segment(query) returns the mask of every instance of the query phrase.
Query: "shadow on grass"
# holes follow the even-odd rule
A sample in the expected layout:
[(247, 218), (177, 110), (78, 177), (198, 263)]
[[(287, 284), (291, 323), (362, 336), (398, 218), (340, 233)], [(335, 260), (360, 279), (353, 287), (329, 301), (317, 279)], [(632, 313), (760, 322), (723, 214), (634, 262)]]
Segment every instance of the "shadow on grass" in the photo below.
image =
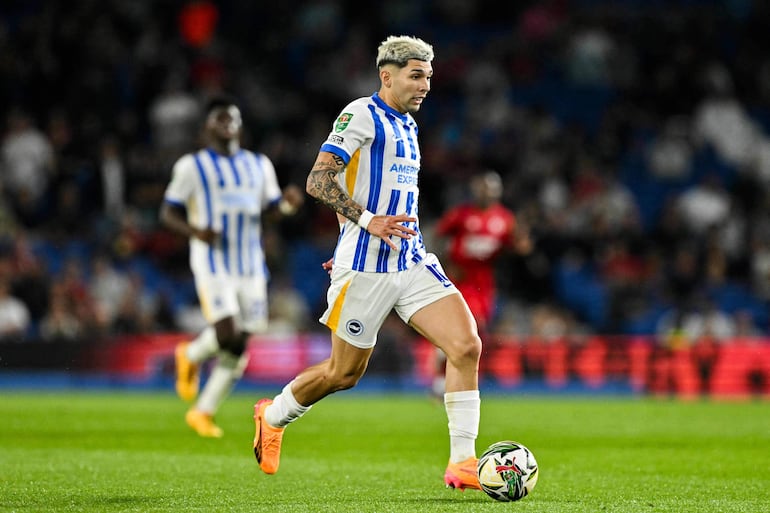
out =
[(108, 508), (116, 506), (130, 507), (157, 504), (158, 497), (138, 495), (108, 495), (62, 494), (55, 498), (50, 494), (45, 493), (28, 496), (4, 497), (0, 502), (0, 507), (21, 508), (42, 508), (41, 511), (50, 508), (60, 511), (103, 511)]

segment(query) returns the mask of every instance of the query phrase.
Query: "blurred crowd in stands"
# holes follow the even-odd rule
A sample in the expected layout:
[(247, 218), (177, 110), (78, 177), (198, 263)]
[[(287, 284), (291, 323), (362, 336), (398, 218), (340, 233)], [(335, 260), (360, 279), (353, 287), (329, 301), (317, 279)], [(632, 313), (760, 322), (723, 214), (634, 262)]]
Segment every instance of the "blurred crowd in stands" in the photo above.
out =
[[(536, 250), (526, 257), (510, 256), (501, 259), (498, 331), (556, 336), (573, 333), (712, 335), (724, 341), (735, 335), (766, 335), (770, 318), (770, 3), (754, 0), (536, 0), (517, 2), (446, 0), (396, 0), (363, 4), (349, 0), (313, 0), (277, 2), (151, 0), (9, 0), (0, 5), (0, 110), (3, 114), (0, 157), (0, 338), (76, 341), (115, 334), (154, 331), (197, 331), (202, 323), (187, 262), (187, 243), (160, 228), (157, 213), (174, 159), (199, 145), (200, 110), (206, 99), (219, 92), (232, 93), (241, 104), (246, 129), (244, 146), (266, 153), (274, 162), (282, 184), (303, 182), (336, 114), (350, 99), (373, 93), (378, 86), (373, 52), (388, 34), (416, 34), (435, 46), (433, 90), (417, 117), (423, 153), (420, 214), (429, 250), (443, 251), (430, 229), (442, 211), (465, 198), (470, 175), (491, 168), (504, 178), (504, 202), (532, 227)], [(265, 227), (265, 246), (272, 274), (271, 295), (273, 330), (317, 330), (328, 278), (320, 264), (331, 256), (338, 228), (331, 211), (308, 202), (294, 219)]]

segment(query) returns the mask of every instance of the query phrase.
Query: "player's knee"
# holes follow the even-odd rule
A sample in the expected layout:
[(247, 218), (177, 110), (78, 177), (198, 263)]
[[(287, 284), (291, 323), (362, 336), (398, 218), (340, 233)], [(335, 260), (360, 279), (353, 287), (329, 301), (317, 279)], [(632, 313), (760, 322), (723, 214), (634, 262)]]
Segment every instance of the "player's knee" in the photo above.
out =
[(363, 375), (363, 371), (354, 370), (350, 370), (331, 372), (329, 375), (329, 380), (333, 385), (333, 389), (336, 391), (346, 390), (355, 387), (358, 383)]
[(354, 376), (344, 376), (340, 379), (336, 381), (337, 384), (336, 389), (342, 391), (340, 390), (345, 390), (350, 389), (356, 386), (360, 379), (360, 377)]
[(462, 347), (463, 347), (463, 357), (473, 361), (478, 362), (480, 358), (482, 349), (482, 343), (480, 337), (474, 334), (469, 336), (468, 336)]
[(457, 365), (468, 364), (477, 364), (481, 355), (482, 343), (478, 335), (470, 333), (458, 339), (451, 344), (451, 353), (446, 356)]
[(230, 353), (236, 356), (241, 356), (245, 352), (247, 339), (249, 337), (245, 334), (237, 334), (217, 340), (221, 349)]

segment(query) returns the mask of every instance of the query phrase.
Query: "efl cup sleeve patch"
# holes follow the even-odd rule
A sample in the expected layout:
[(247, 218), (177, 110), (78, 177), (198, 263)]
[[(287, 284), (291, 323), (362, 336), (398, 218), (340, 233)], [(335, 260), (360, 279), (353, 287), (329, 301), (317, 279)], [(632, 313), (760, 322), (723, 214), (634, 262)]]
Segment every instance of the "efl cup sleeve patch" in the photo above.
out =
[(337, 133), (343, 132), (348, 126), (354, 114), (345, 112), (340, 115), (337, 119), (335, 123), (334, 130)]

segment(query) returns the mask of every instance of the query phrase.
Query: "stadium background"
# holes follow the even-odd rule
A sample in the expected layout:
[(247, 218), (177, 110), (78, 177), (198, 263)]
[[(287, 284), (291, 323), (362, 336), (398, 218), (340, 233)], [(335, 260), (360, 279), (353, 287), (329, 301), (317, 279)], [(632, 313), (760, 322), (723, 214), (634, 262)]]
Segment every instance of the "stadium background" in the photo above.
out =
[[(501, 303), (495, 338), (488, 342), (484, 365), (485, 386), (525, 389), (739, 394), (770, 393), (770, 316), (770, 107), (769, 8), (764, 2), (743, 0), (659, 1), (544, 0), (493, 5), (491, 1), (396, 1), (365, 6), (349, 1), (260, 2), (5, 1), (0, 9), (0, 109), (4, 114), (0, 179), (0, 292), (19, 299), (31, 318), (21, 331), (0, 327), (0, 382), (6, 386), (39, 385), (168, 386), (173, 342), (202, 327), (182, 240), (169, 235), (158, 224), (157, 211), (173, 160), (197, 145), (200, 103), (211, 94), (225, 90), (239, 98), (245, 118), (245, 145), (265, 152), (275, 163), (282, 183), (302, 183), (331, 121), (347, 100), (375, 91), (374, 48), (389, 33), (415, 34), (433, 43), (437, 54), (432, 96), (417, 116), (423, 149), (421, 219), (430, 249), (441, 250), (431, 239), (431, 225), (444, 209), (463, 198), (470, 173), (492, 167), (505, 178), (505, 201), (533, 226), (538, 248), (532, 256), (507, 258), (500, 262)], [(280, 382), (325, 353), (326, 335), (315, 320), (324, 307), (327, 276), (319, 265), (330, 256), (338, 226), (330, 212), (309, 202), (296, 218), (266, 229), (265, 246), (271, 271), (272, 333), (252, 343), (254, 356), (244, 385)], [(395, 321), (384, 329), (367, 384), (406, 388), (425, 384), (430, 365), (425, 345)], [(12, 303), (1, 300), (0, 323), (12, 316)]]

